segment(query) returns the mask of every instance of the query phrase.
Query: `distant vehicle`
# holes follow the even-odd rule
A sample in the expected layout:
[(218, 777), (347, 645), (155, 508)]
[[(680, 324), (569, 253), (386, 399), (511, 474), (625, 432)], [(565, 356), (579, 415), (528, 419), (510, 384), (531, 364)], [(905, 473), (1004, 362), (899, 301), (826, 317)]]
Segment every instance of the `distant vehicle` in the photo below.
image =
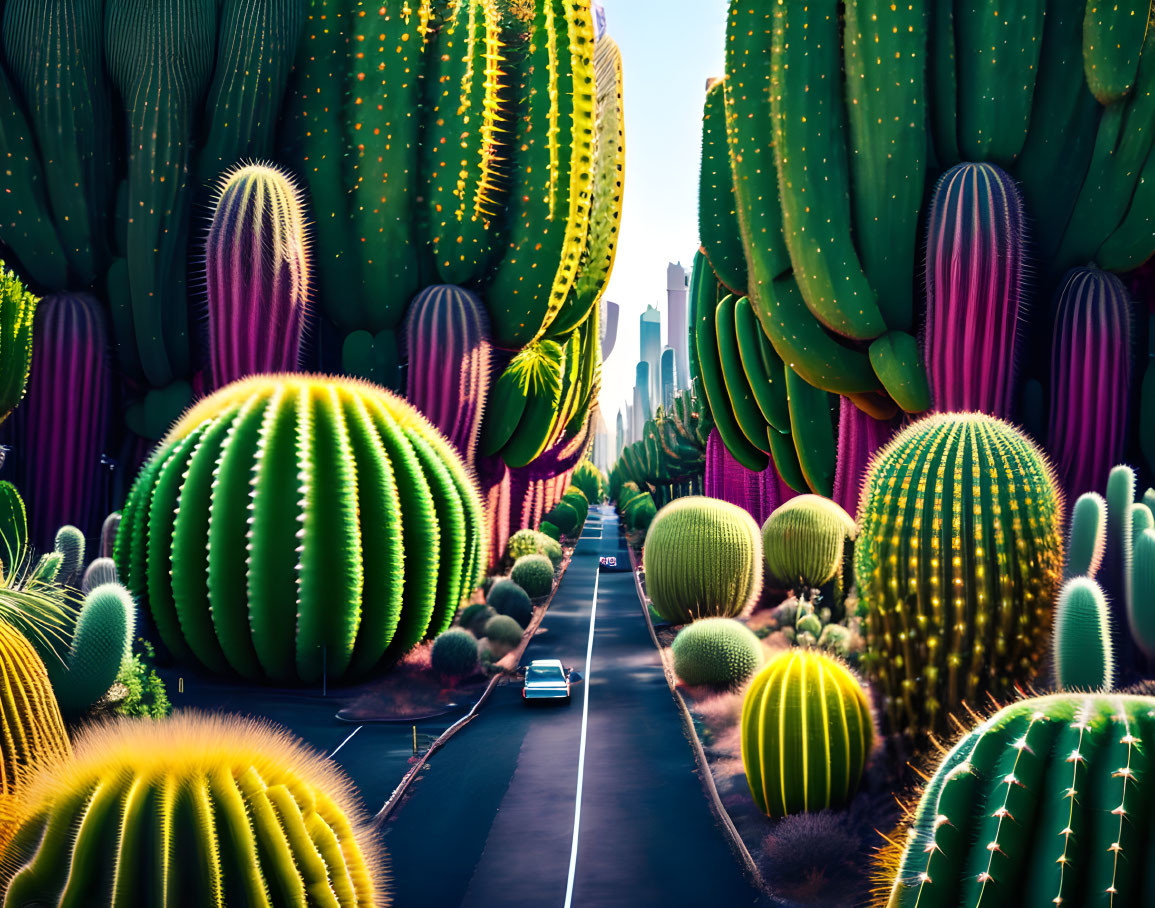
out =
[(599, 570), (603, 572), (627, 572), (631, 570), (628, 559), (620, 559), (615, 556), (601, 556), (599, 560)]
[(570, 700), (570, 677), (560, 660), (533, 660), (526, 669), (523, 690), (523, 699), (527, 701), (550, 700), (561, 700), (568, 704)]

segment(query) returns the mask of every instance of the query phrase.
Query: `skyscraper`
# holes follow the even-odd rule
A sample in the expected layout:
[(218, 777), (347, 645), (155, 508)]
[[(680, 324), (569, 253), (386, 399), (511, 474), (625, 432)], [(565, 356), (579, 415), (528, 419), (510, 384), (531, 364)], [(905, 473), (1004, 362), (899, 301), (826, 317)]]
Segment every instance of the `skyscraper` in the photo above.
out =
[(640, 361), (648, 365), (648, 402), (651, 406), (661, 402), (660, 373), (660, 364), (662, 348), (661, 335), (661, 312), (652, 305), (647, 307), (640, 319)]
[(686, 269), (679, 263), (669, 263), (667, 271), (667, 345), (674, 350), (675, 365), (674, 386), (677, 391), (689, 387), (688, 342), (688, 279)]

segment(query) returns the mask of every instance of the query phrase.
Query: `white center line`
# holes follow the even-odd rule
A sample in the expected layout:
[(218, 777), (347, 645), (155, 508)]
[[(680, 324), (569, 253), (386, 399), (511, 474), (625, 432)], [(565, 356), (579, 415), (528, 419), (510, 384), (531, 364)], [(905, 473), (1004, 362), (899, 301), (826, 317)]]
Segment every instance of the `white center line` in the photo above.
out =
[(345, 745), (350, 740), (365, 726), (357, 726), (334, 750), (327, 755), (330, 758), (334, 757)]
[(585, 667), (582, 720), (579, 751), (579, 756), (573, 832), (565, 904), (565, 908), (571, 908), (578, 850), (587, 733), (590, 684), (592, 673), (592, 655), (600, 574), (600, 570), (595, 576)]

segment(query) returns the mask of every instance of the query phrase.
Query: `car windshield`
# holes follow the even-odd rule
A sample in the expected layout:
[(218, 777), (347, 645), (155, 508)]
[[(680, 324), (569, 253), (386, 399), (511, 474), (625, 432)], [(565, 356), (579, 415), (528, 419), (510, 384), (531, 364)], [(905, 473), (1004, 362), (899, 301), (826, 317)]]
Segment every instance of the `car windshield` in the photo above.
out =
[(565, 679), (563, 671), (556, 666), (531, 666), (527, 668), (526, 677), (526, 683), (564, 683)]

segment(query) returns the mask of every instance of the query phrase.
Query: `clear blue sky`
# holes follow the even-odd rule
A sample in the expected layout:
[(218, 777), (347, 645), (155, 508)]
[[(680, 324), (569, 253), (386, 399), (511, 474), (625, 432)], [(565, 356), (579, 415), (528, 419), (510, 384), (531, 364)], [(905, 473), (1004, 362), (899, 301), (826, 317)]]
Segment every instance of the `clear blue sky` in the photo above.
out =
[(666, 263), (679, 260), (689, 268), (698, 243), (697, 216), (697, 187), (700, 158), (700, 121), (707, 77), (723, 75), (724, 39), (728, 3), (721, 0), (604, 0), (608, 30), (619, 44), (623, 53), (626, 136), (626, 172), (623, 220), (615, 268), (606, 297), (622, 306), (617, 345), (605, 366), (601, 404), (606, 423), (612, 428), (619, 408), (632, 394), (635, 367), (639, 356), (638, 318), (647, 305), (664, 300)]

